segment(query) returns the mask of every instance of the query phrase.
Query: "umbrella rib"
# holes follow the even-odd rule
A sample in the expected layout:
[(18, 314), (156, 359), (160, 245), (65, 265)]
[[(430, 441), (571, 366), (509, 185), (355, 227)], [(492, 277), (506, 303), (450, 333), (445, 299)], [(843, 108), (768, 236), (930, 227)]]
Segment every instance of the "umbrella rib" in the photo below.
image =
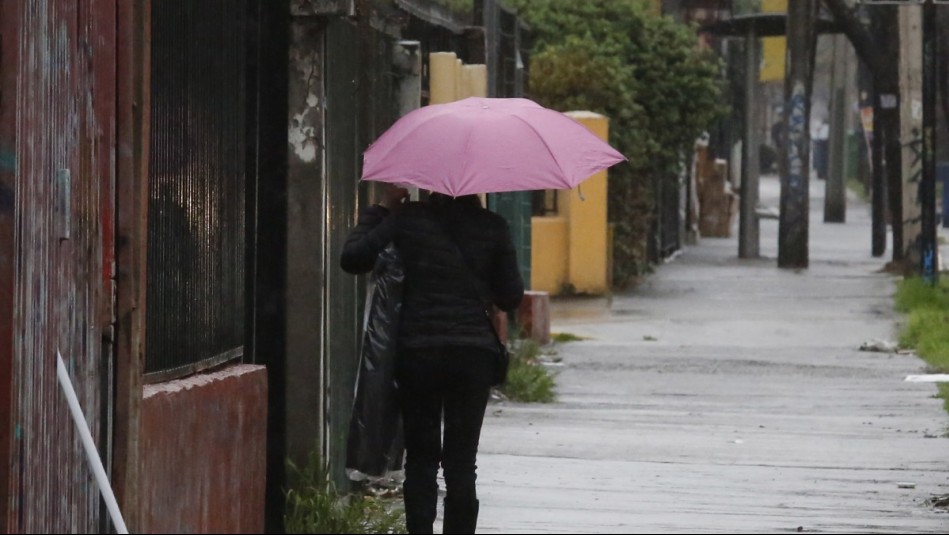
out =
[[(470, 146), (473, 134), (474, 128), (468, 128), (468, 130), (465, 143), (465, 147), (462, 153), (464, 159), (459, 176), (463, 178), (463, 177), (467, 176), (465, 172), (468, 166), (468, 150)], [(464, 183), (460, 184), (460, 188), (463, 189)]]
[(510, 115), (514, 117), (526, 125), (536, 136), (540, 141), (543, 146), (548, 152), (560, 171), (562, 176), (566, 179), (568, 185), (569, 185), (570, 177), (569, 177), (554, 153), (550, 148), (538, 130), (529, 122), (523, 118), (515, 114)]

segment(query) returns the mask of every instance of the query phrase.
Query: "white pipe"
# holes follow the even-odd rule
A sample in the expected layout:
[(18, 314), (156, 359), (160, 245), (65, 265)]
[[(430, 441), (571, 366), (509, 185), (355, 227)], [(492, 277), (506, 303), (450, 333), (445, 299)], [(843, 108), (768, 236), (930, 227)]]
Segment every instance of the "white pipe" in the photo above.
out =
[(927, 374), (925, 375), (910, 375), (906, 377), (905, 382), (931, 383), (944, 383), (949, 382), (949, 374)]
[(92, 468), (98, 485), (105, 501), (117, 533), (124, 535), (129, 533), (120, 511), (111, 486), (85, 419), (82, 412), (76, 395), (62, 359), (61, 353), (57, 350), (57, 377), (66, 397), (72, 417), (80, 435), (87, 457)]

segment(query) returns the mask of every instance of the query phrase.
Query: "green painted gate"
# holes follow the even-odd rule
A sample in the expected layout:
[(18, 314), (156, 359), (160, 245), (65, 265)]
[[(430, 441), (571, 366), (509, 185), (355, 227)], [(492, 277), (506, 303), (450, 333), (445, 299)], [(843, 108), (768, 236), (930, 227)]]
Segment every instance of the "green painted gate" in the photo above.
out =
[(526, 287), (530, 288), (531, 260), (531, 227), (532, 199), (531, 192), (510, 192), (504, 193), (492, 194), (488, 196), (488, 208), (501, 215), (508, 221), (517, 254), (518, 263), (520, 267), (522, 276)]

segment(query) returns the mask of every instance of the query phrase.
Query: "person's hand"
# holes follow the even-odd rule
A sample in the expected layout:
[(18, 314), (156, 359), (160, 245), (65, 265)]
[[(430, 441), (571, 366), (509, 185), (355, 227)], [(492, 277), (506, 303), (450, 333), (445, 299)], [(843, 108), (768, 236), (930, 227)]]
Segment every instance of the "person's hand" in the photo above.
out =
[(386, 184), (383, 189), (382, 196), (380, 200), (379, 205), (391, 211), (399, 207), (404, 199), (408, 198), (409, 194), (408, 189), (390, 184)]

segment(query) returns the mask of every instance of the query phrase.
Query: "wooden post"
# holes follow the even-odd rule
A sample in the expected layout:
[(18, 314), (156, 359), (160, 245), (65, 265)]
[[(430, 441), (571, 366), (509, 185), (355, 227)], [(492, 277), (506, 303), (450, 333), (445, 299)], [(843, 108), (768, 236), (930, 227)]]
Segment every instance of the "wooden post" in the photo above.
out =
[(876, 98), (875, 107), (875, 136), (879, 136), (881, 145), (880, 168), (884, 175), (882, 178), (886, 193), (886, 201), (892, 232), (892, 262), (902, 262), (904, 251), (901, 225), (903, 212), (902, 199), (902, 172), (901, 168), (902, 154), (900, 137), (899, 41), (898, 7), (891, 5), (875, 6), (870, 12), (873, 32), (879, 43), (879, 68), (874, 76)]
[(751, 25), (745, 38), (745, 100), (743, 134), (741, 161), (741, 187), (739, 233), (739, 258), (757, 258), (760, 254), (759, 222), (756, 211), (759, 195), (759, 168), (757, 144), (755, 132), (757, 123), (756, 96), (757, 83), (759, 75), (759, 64), (757, 50), (757, 37), (754, 27)]
[(789, 56), (785, 86), (785, 152), (782, 156), (781, 168), (782, 182), (780, 208), (778, 265), (784, 268), (808, 268), (809, 168), (810, 145), (809, 124), (810, 102), (815, 44), (815, 21), (817, 9), (817, 0), (796, 0), (789, 3), (787, 20)]
[(936, 20), (936, 7), (931, 0), (923, 8), (923, 88), (922, 92), (923, 102), (923, 141), (922, 182), (919, 188), (921, 198), (922, 226), (920, 239), (921, 275), (927, 282), (936, 283), (938, 279), (937, 252), (936, 189), (935, 149), (936, 145), (936, 97), (937, 87), (936, 76), (937, 70), (938, 30)]
[(903, 257), (906, 271), (915, 271), (921, 260), (920, 242), (922, 227), (922, 213), (920, 203), (920, 185), (922, 178), (923, 126), (922, 61), (922, 9), (917, 4), (899, 7), (899, 55), (900, 113), (901, 120), (900, 139), (902, 147), (902, 216), (895, 231), (902, 233)]
[(845, 175), (846, 141), (847, 95), (846, 91), (847, 69), (846, 47), (849, 46), (844, 36), (834, 36), (833, 40), (834, 46), (831, 85), (831, 104), (828, 116), (829, 129), (828, 168), (825, 186), (824, 223), (842, 223), (846, 221), (846, 179)]
[(883, 256), (886, 250), (887, 231), (886, 226), (886, 182), (883, 161), (883, 153), (884, 145), (883, 140), (882, 111), (879, 105), (881, 92), (878, 84), (875, 80), (873, 92), (873, 128), (871, 153), (872, 163), (872, 183), (871, 187), (872, 201), (872, 256), (877, 257)]
[[(859, 72), (861, 92), (861, 120), (864, 128), (868, 128), (870, 135), (869, 139), (868, 152), (870, 171), (869, 183), (871, 198), (871, 252), (874, 257), (881, 257), (885, 254), (887, 246), (886, 195), (885, 178), (883, 164), (883, 134), (880, 120), (881, 112), (879, 104), (880, 83), (866, 60), (859, 58)], [(862, 113), (869, 106), (871, 115), (869, 125)]]
[(151, 1), (118, 3), (117, 20), (117, 90), (116, 211), (116, 310), (118, 327), (116, 341), (116, 386), (113, 469), (112, 474), (115, 491), (127, 525), (135, 533), (141, 523), (141, 463), (140, 418), (143, 390), (145, 339), (148, 172), (150, 99), (150, 55)]

